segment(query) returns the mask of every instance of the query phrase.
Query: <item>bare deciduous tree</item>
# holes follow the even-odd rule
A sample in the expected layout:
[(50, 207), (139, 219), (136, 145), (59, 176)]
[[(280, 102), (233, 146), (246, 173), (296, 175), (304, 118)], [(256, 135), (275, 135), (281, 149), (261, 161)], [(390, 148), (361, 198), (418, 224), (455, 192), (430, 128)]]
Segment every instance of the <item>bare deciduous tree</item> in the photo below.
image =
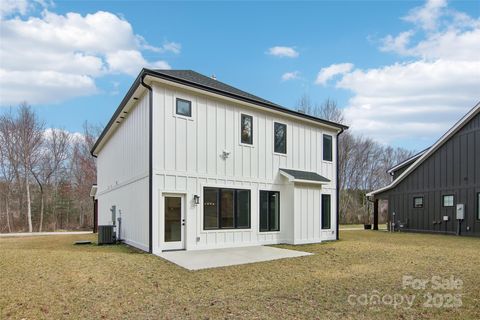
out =
[(89, 194), (90, 187), (96, 180), (95, 160), (90, 154), (90, 149), (93, 145), (100, 131), (99, 127), (85, 123), (83, 133), (72, 134), (64, 130), (54, 129), (45, 130), (43, 122), (39, 120), (34, 111), (26, 104), (22, 104), (18, 108), (14, 108), (0, 116), (0, 232), (31, 231), (55, 230), (59, 227), (73, 229), (90, 228), (93, 222), (92, 211), (92, 204)]
[[(369, 220), (371, 207), (365, 198), (365, 194), (372, 190), (388, 184), (391, 178), (386, 171), (394, 165), (413, 155), (413, 152), (400, 148), (395, 149), (391, 147), (385, 146), (369, 138), (355, 135), (347, 130), (339, 138), (339, 157), (338, 162), (339, 178), (340, 200), (340, 219), (342, 223), (363, 223)], [(322, 104), (313, 104), (308, 96), (304, 95), (299, 100), (297, 104), (298, 110), (329, 121), (345, 124), (346, 120), (342, 111), (334, 100), (326, 99)]]

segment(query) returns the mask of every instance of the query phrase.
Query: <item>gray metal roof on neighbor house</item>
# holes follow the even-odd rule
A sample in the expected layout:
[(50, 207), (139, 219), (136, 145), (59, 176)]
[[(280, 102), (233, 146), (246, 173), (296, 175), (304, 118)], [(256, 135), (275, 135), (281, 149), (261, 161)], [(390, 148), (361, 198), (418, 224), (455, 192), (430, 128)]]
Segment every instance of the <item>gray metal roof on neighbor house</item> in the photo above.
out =
[[(465, 126), (468, 122), (479, 114), (480, 114), (480, 101), (461, 119), (451, 128), (434, 144), (429, 148), (424, 151), (412, 164), (407, 167), (407, 169), (400, 174), (397, 179), (393, 180), (389, 185), (384, 187), (377, 190), (372, 191), (367, 194), (367, 197), (371, 197), (385, 192), (394, 188), (413, 172), (424, 162), (446, 143), (452, 137)], [(455, 152), (451, 151), (449, 152), (452, 154)]]
[(155, 70), (143, 68), (139, 74), (107, 125), (91, 150), (91, 154), (95, 156), (95, 151), (107, 133), (117, 120), (126, 104), (132, 99), (136, 89), (140, 86), (144, 78), (148, 76), (165, 80), (195, 88), (238, 100), (243, 101), (269, 109), (281, 112), (327, 125), (332, 127), (337, 128), (341, 131), (348, 129), (348, 126), (323, 119), (290, 109), (236, 88), (191, 70)]
[(387, 173), (391, 173), (400, 169), (404, 167), (413, 163), (426, 152), (429, 148), (424, 149), (424, 150), (397, 164), (391, 168), (387, 170)]
[(308, 181), (322, 183), (326, 183), (330, 182), (330, 180), (314, 172), (296, 170), (279, 168), (280, 172), (285, 174), (293, 179), (294, 183), (296, 181)]

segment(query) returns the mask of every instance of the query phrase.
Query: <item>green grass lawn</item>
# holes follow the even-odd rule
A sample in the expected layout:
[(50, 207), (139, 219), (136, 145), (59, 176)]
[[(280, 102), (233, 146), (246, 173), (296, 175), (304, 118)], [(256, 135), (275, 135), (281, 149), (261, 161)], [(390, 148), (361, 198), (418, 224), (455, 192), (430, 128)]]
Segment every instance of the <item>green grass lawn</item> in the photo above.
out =
[[(73, 241), (81, 239), (94, 239), (93, 235), (57, 236), (26, 238), (0, 238), (0, 319), (210, 319), (223, 318), (274, 319), (342, 319), (346, 318), (365, 319), (480, 319), (480, 239), (449, 236), (363, 231), (343, 231), (341, 241), (301, 246), (279, 246), (315, 253), (311, 256), (191, 272), (176, 266), (160, 258), (122, 246), (73, 246)], [(463, 280), (463, 286), (456, 290), (418, 290), (401, 288), (403, 275), (429, 280), (434, 275), (444, 279), (454, 276)], [(415, 296), (412, 308), (407, 308), (406, 301), (403, 305), (381, 304), (361, 305), (356, 298), (374, 293), (392, 297), (399, 295)], [(425, 305), (429, 293), (448, 299), (445, 294), (461, 294), (462, 306), (438, 307)], [(349, 304), (349, 297), (356, 305)]]

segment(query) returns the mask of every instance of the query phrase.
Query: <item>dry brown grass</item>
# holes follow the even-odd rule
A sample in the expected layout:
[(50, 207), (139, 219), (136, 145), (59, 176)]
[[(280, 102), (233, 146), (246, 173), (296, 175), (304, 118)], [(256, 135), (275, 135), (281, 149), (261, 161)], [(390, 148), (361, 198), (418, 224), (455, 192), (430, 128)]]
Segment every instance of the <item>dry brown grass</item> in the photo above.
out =
[[(293, 247), (281, 246), (316, 253), (311, 256), (192, 272), (183, 269), (155, 256), (142, 253), (124, 246), (74, 246), (72, 241), (88, 238), (94, 240), (93, 236), (56, 236), (32, 238), (0, 238), (0, 319), (163, 319), (186, 318), (311, 319), (338, 318), (373, 319), (416, 319), (420, 318), (467, 319), (480, 318), (480, 239), (459, 237), (366, 231), (344, 231), (341, 241)], [(402, 290), (402, 275), (411, 275), (417, 278), (429, 278), (433, 275), (448, 277), (453, 275), (464, 280), (463, 288), (453, 293), (461, 293), (463, 306), (459, 308), (427, 308), (423, 306), (425, 291)], [(377, 290), (384, 294), (416, 294), (418, 298), (412, 309), (396, 308), (389, 306), (352, 306), (347, 302), (349, 295), (368, 293)]]

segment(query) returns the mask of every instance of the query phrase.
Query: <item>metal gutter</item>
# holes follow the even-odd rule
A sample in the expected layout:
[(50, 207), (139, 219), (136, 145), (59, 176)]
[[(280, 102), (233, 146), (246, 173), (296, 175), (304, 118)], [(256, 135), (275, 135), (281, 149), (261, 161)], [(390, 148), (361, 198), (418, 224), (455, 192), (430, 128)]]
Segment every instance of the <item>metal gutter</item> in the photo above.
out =
[(197, 83), (160, 73), (153, 70), (147, 69), (144, 68), (137, 77), (112, 117), (100, 135), (98, 139), (92, 148), (91, 151), (92, 156), (96, 157), (95, 151), (98, 147), (126, 105), (132, 97), (137, 87), (141, 84), (141, 80), (148, 76), (159, 78), (172, 82), (196, 88), (205, 91), (234, 99), (270, 109), (295, 116), (301, 118), (306, 119), (342, 130), (348, 129), (348, 126), (322, 119), (276, 105), (272, 103), (261, 102), (256, 100), (241, 96), (228, 92), (213, 88)]
[(153, 214), (153, 92), (152, 87), (145, 83), (144, 80), (146, 73), (141, 77), (140, 84), (148, 90), (149, 94), (149, 125), (148, 123), (149, 129), (149, 253), (152, 253), (153, 251), (152, 230), (153, 218), (152, 212)]
[(339, 163), (339, 138), (340, 136), (344, 131), (343, 127), (340, 132), (337, 134), (336, 153), (336, 240), (339, 240), (339, 210), (340, 212), (339, 203), (340, 203), (339, 199), (340, 195), (339, 184), (339, 167), (338, 169)]

